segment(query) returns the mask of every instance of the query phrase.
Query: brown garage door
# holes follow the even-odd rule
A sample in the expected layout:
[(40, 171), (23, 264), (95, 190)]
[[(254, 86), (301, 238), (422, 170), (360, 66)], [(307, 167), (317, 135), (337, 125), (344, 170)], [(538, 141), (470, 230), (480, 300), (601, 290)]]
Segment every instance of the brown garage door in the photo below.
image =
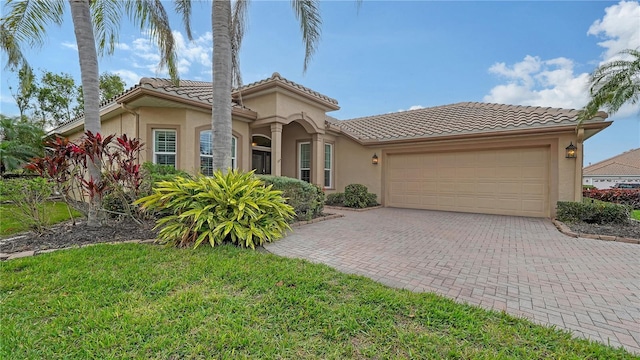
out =
[(386, 206), (396, 207), (511, 215), (541, 217), (549, 217), (549, 148), (521, 148), (508, 149), (434, 153), (402, 154), (391, 154), (387, 156), (386, 183)]

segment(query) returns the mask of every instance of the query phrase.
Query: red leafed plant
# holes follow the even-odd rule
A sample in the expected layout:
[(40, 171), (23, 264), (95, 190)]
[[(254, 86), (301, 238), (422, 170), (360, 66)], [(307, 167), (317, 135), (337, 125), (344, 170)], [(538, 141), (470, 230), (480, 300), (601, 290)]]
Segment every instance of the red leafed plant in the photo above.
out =
[(601, 201), (632, 206), (634, 210), (640, 209), (640, 189), (617, 189), (589, 189), (583, 190), (583, 197), (593, 198)]
[[(119, 198), (125, 213), (135, 219), (141, 214), (130, 204), (138, 198), (142, 180), (138, 158), (143, 146), (139, 139), (130, 139), (125, 135), (118, 137), (111, 135), (104, 137), (100, 134), (87, 131), (82, 138), (75, 143), (61, 137), (57, 137), (46, 142), (46, 155), (41, 158), (34, 158), (25, 168), (53, 181), (57, 186), (58, 191), (70, 205), (82, 212), (87, 213), (87, 208), (95, 204), (102, 204), (102, 199), (107, 195)], [(94, 162), (100, 166), (102, 176), (98, 180), (89, 175), (88, 168)], [(106, 209), (95, 209), (105, 214)]]

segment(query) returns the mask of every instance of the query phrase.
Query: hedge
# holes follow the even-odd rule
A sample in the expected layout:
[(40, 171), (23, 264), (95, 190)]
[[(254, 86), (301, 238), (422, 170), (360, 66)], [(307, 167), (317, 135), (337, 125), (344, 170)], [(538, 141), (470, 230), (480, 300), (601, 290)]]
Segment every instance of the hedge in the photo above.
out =
[(617, 204), (601, 202), (596, 203), (572, 202), (568, 202), (558, 201), (557, 206), (557, 219), (563, 222), (572, 223), (579, 222), (603, 224), (627, 224), (630, 220), (631, 207)]
[(266, 185), (273, 185), (273, 189), (283, 191), (283, 195), (286, 199), (287, 204), (294, 208), (296, 221), (306, 221), (321, 216), (324, 208), (325, 196), (321, 188), (317, 186), (298, 179), (280, 176), (262, 175), (258, 175), (258, 178), (262, 180)]
[(593, 198), (601, 201), (625, 205), (631, 206), (632, 208), (636, 210), (640, 209), (640, 189), (585, 189), (583, 192), (583, 197)]

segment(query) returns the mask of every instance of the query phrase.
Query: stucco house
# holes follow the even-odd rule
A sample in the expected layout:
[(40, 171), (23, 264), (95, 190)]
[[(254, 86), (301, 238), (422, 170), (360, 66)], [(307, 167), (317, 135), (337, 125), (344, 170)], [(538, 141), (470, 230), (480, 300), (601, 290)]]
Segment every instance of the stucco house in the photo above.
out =
[(583, 169), (583, 185), (592, 185), (599, 189), (608, 189), (619, 183), (633, 183), (637, 184), (640, 183), (640, 148), (630, 150), (610, 158), (588, 166)]
[[(577, 200), (581, 198), (583, 141), (610, 125), (603, 112), (576, 131), (577, 110), (467, 102), (340, 121), (327, 114), (340, 108), (336, 100), (274, 73), (271, 77), (242, 87), (233, 92), (233, 166), (245, 170), (297, 178), (320, 185), (329, 193), (343, 190), (347, 184), (362, 183), (379, 196), (378, 200), (383, 206), (539, 217), (553, 217), (557, 200)], [(194, 173), (211, 174), (211, 141), (210, 122), (212, 103), (211, 82), (185, 81), (176, 86), (166, 79), (142, 78), (140, 83), (101, 105), (102, 134), (125, 134), (141, 138), (147, 146), (141, 160), (170, 165)], [(72, 138), (80, 137), (83, 129), (83, 118), (77, 118), (55, 129), (55, 133)], [(575, 147), (574, 158), (566, 158), (566, 147)]]

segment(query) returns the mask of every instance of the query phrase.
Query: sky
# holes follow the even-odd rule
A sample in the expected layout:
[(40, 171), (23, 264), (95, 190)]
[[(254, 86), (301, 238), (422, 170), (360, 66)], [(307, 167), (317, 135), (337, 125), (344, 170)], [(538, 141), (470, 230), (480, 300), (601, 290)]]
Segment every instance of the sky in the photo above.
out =
[[(321, 41), (307, 71), (303, 72), (304, 48), (299, 27), (289, 1), (253, 1), (248, 6), (247, 29), (240, 55), (243, 84), (259, 81), (278, 71), (284, 77), (338, 100), (341, 109), (328, 114), (342, 120), (358, 117), (469, 101), (579, 109), (588, 102), (588, 75), (599, 65), (613, 58), (620, 50), (640, 47), (640, 1), (535, 1), (475, 1), (471, 2), (449, 1), (362, 1), (359, 6), (353, 1), (321, 1), (320, 9), (323, 22)], [(164, 1), (170, 14), (179, 52), (179, 70), (181, 79), (211, 81), (211, 2), (195, 3), (191, 22), (194, 40), (188, 41), (180, 18), (174, 14), (172, 1)], [(131, 87), (142, 77), (167, 77), (166, 71), (158, 68), (159, 54), (145, 33), (124, 19), (114, 55), (100, 58), (100, 72), (118, 73)], [(640, 147), (640, 104), (626, 106), (608, 119), (614, 123), (585, 142), (585, 166)], [(39, 49), (27, 49), (26, 55), (34, 69), (69, 73), (80, 83), (79, 64), (69, 9), (63, 26), (49, 25), (47, 43)], [(17, 76), (3, 68), (0, 79), (0, 112), (5, 115), (19, 114), (8, 87), (17, 85)], [(7, 60), (2, 53), (2, 65)]]

